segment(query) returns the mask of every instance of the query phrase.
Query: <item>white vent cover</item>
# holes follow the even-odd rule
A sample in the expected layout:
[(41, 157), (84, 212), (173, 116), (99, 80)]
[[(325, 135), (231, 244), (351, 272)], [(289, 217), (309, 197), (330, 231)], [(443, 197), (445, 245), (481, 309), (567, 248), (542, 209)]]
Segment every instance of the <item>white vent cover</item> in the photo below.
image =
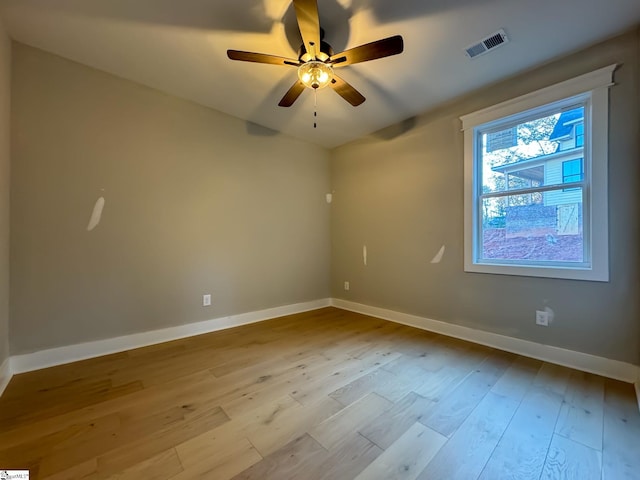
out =
[(508, 42), (509, 40), (504, 30), (502, 29), (477, 42), (464, 49), (468, 58), (474, 58), (482, 55)]

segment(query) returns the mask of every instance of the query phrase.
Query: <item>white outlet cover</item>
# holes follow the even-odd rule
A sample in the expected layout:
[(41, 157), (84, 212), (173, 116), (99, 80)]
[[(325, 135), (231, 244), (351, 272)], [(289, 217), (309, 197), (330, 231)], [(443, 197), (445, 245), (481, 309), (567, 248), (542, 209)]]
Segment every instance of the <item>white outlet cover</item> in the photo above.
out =
[(347, 291), (350, 289), (350, 282), (346, 281), (344, 283), (344, 290)]
[(536, 323), (537, 325), (548, 326), (549, 314), (545, 311), (536, 310)]
[(207, 294), (203, 295), (203, 306), (210, 306), (211, 304), (211, 294)]

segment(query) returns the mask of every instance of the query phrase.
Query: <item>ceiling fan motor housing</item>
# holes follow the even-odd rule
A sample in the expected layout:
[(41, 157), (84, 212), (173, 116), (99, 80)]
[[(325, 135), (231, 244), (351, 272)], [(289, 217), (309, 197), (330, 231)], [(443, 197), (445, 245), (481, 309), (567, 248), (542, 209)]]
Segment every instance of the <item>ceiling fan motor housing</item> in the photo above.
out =
[[(328, 43), (321, 39), (320, 46), (320, 51), (316, 53), (316, 58), (321, 61), (325, 61), (335, 54), (332, 48)], [(303, 42), (298, 51), (298, 58), (301, 62), (305, 62), (310, 60), (314, 60), (311, 54), (307, 51), (306, 47)]]

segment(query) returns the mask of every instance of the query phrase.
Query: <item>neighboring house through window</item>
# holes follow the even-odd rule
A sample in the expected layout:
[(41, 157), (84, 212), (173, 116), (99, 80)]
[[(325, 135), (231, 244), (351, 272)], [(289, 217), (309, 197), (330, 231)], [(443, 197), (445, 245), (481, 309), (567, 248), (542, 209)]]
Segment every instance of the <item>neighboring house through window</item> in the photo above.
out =
[(565, 82), (462, 117), (465, 140), (465, 270), (471, 272), (507, 274), (604, 281), (608, 280), (607, 158), (608, 120), (608, 89), (611, 84), (615, 64)]

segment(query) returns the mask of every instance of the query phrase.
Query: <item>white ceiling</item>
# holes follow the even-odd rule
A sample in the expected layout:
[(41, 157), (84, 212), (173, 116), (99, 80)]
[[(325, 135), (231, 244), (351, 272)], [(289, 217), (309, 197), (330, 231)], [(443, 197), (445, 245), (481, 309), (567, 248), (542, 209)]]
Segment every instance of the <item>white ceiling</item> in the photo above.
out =
[[(411, 0), (318, 0), (321, 20), (328, 41), (336, 52), (396, 34), (404, 36), (404, 54), (341, 68), (340, 75), (368, 99), (363, 105), (354, 108), (329, 89), (318, 92), (318, 129), (313, 128), (314, 92), (306, 91), (290, 109), (276, 106), (280, 99), (297, 78), (295, 68), (230, 61), (226, 56), (226, 49), (247, 50), (295, 58), (300, 41), (289, 0), (0, 0), (0, 14), (11, 37), (21, 42), (244, 119), (250, 132), (254, 123), (327, 147), (334, 147), (417, 114), (464, 93), (608, 37), (640, 23), (640, 0)], [(466, 58), (463, 48), (504, 27), (511, 42), (488, 54), (472, 60)]]

